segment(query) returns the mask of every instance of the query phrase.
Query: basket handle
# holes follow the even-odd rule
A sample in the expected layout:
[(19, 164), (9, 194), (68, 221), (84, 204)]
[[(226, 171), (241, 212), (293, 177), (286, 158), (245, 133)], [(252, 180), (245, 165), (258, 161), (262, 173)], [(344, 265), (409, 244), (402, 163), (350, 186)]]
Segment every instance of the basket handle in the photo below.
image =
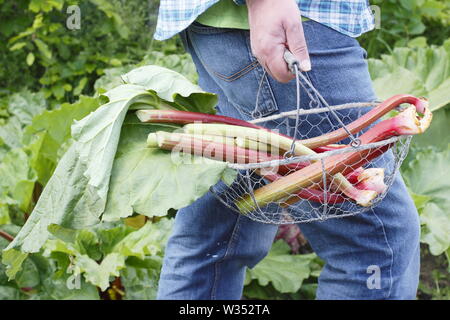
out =
[(285, 49), (283, 57), (288, 66), (289, 70), (295, 75), (296, 74), (295, 69), (295, 65), (299, 71), (300, 68), (299, 65), (299, 62), (295, 56), (287, 49)]

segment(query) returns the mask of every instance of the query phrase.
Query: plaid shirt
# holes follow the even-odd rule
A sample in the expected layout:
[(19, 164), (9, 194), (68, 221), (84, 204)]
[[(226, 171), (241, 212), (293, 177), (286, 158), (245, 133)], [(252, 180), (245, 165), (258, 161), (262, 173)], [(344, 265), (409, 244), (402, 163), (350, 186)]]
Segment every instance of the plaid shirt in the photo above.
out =
[[(344, 34), (352, 37), (356, 37), (374, 28), (374, 19), (369, 5), (368, 0), (297, 0), (302, 16), (309, 18), (332, 28)], [(161, 40), (168, 39), (186, 28), (200, 15), (220, 0), (161, 0), (156, 31), (154, 35), (154, 39)], [(237, 4), (244, 4), (246, 0), (232, 0)]]

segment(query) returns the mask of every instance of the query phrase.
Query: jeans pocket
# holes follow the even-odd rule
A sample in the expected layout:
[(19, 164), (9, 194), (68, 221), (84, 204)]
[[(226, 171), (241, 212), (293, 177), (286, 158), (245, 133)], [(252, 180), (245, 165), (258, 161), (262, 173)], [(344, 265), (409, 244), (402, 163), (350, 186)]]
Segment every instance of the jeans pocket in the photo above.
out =
[[(202, 25), (198, 23), (193, 23), (188, 29), (187, 34), (193, 51), (204, 68), (208, 73), (218, 84), (226, 94), (232, 105), (248, 117), (255, 118), (263, 117), (278, 111), (278, 108), (268, 80), (264, 70), (252, 53), (250, 45), (249, 32), (245, 30), (220, 28), (216, 28)], [(259, 104), (255, 107), (256, 101)]]

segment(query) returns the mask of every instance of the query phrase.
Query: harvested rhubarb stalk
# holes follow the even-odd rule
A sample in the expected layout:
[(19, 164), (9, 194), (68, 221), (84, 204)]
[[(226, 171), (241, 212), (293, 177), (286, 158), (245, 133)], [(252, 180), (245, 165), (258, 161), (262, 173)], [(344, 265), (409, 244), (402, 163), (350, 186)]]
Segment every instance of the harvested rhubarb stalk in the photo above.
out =
[[(255, 208), (254, 198), (260, 208), (271, 202), (277, 201), (283, 198), (288, 194), (293, 194), (298, 192), (303, 188), (307, 188), (315, 183), (320, 183), (322, 176), (322, 168), (329, 174), (333, 175), (340, 173), (345, 176), (359, 167), (367, 163), (372, 160), (371, 154), (374, 150), (369, 149), (359, 151), (346, 153), (328, 157), (323, 167), (321, 162), (316, 162), (306, 167), (255, 190), (253, 197), (247, 195), (235, 203), (242, 213), (252, 212)], [(415, 107), (410, 106), (395, 117), (380, 122), (364, 133), (359, 138), (363, 144), (366, 144), (383, 140), (393, 136), (419, 134), (425, 131), (429, 127), (432, 116), (430, 110), (421, 104)], [(389, 148), (389, 144), (378, 149), (385, 151)], [(418, 116), (416, 114), (416, 110), (422, 114)]]
[(215, 160), (241, 164), (279, 160), (280, 160), (280, 157), (265, 153), (239, 147), (235, 145), (232, 138), (224, 141), (230, 141), (229, 143), (225, 143), (216, 139), (222, 139), (226, 137), (216, 136), (200, 135), (200, 136), (171, 132), (159, 131), (154, 133), (150, 133), (147, 139), (147, 147), (158, 147), (162, 149), (176, 151), (201, 156)]
[(165, 123), (184, 124), (200, 122), (205, 123), (220, 123), (239, 126), (255, 128), (256, 129), (260, 129), (264, 128), (246, 121), (224, 116), (206, 114), (202, 113), (182, 111), (172, 110), (138, 110), (136, 114), (140, 121), (150, 123)]
[(363, 171), (358, 177), (358, 182), (355, 187), (362, 190), (371, 190), (375, 191), (380, 194), (386, 191), (387, 187), (384, 181), (384, 168), (368, 168)]
[[(340, 173), (336, 173), (331, 183), (332, 189), (341, 191), (345, 195), (351, 199), (352, 199), (358, 204), (365, 207), (372, 205), (372, 200), (375, 199), (378, 194), (376, 191), (370, 190), (361, 190), (352, 185), (348, 180), (339, 178), (343, 175)], [(337, 180), (336, 177), (340, 179)]]
[[(424, 99), (418, 98), (411, 95), (396, 95), (379, 104), (379, 105), (363, 115), (359, 118), (346, 126), (349, 131), (353, 134), (358, 132), (372, 124), (390, 111), (404, 103), (408, 103), (414, 105), (418, 113), (424, 113), (428, 106), (428, 102)], [(303, 145), (313, 149), (338, 142), (348, 137), (347, 132), (342, 128), (317, 137), (298, 141)]]
[[(294, 203), (302, 199), (304, 199), (315, 202), (333, 204), (337, 203), (341, 203), (345, 201), (345, 198), (338, 194), (328, 192), (324, 192), (320, 190), (309, 188), (304, 188), (306, 189), (301, 189), (298, 193), (292, 196), (288, 197), (283, 203)], [(282, 178), (282, 176), (277, 174), (269, 173), (271, 174), (263, 173), (260, 168), (254, 171), (259, 175), (263, 177), (272, 182)]]
[(364, 170), (364, 168), (363, 167), (359, 167), (347, 175), (346, 176), (347, 179), (350, 183), (354, 184), (358, 182), (358, 177)]
[[(278, 148), (282, 150), (290, 150), (292, 143), (292, 138), (280, 135), (271, 131), (239, 126), (222, 124), (214, 124), (192, 123), (184, 126), (183, 128), (186, 133), (196, 134), (217, 135), (227, 136), (237, 138), (249, 139), (267, 144), (269, 144), (275, 148)], [(315, 152), (299, 143), (295, 143), (295, 156), (315, 154)]]

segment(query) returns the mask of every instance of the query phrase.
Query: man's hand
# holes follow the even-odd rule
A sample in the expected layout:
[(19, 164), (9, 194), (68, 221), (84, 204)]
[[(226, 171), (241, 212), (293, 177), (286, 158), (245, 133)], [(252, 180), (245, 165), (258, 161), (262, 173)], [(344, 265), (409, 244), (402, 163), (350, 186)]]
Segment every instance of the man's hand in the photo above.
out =
[(252, 51), (260, 63), (272, 77), (281, 82), (287, 82), (295, 77), (289, 70), (283, 56), (286, 47), (291, 51), (300, 63), (300, 67), (301, 71), (310, 71), (311, 65), (302, 26), (301, 17), (297, 4), (294, 0), (246, 0), (249, 13), (250, 35)]

